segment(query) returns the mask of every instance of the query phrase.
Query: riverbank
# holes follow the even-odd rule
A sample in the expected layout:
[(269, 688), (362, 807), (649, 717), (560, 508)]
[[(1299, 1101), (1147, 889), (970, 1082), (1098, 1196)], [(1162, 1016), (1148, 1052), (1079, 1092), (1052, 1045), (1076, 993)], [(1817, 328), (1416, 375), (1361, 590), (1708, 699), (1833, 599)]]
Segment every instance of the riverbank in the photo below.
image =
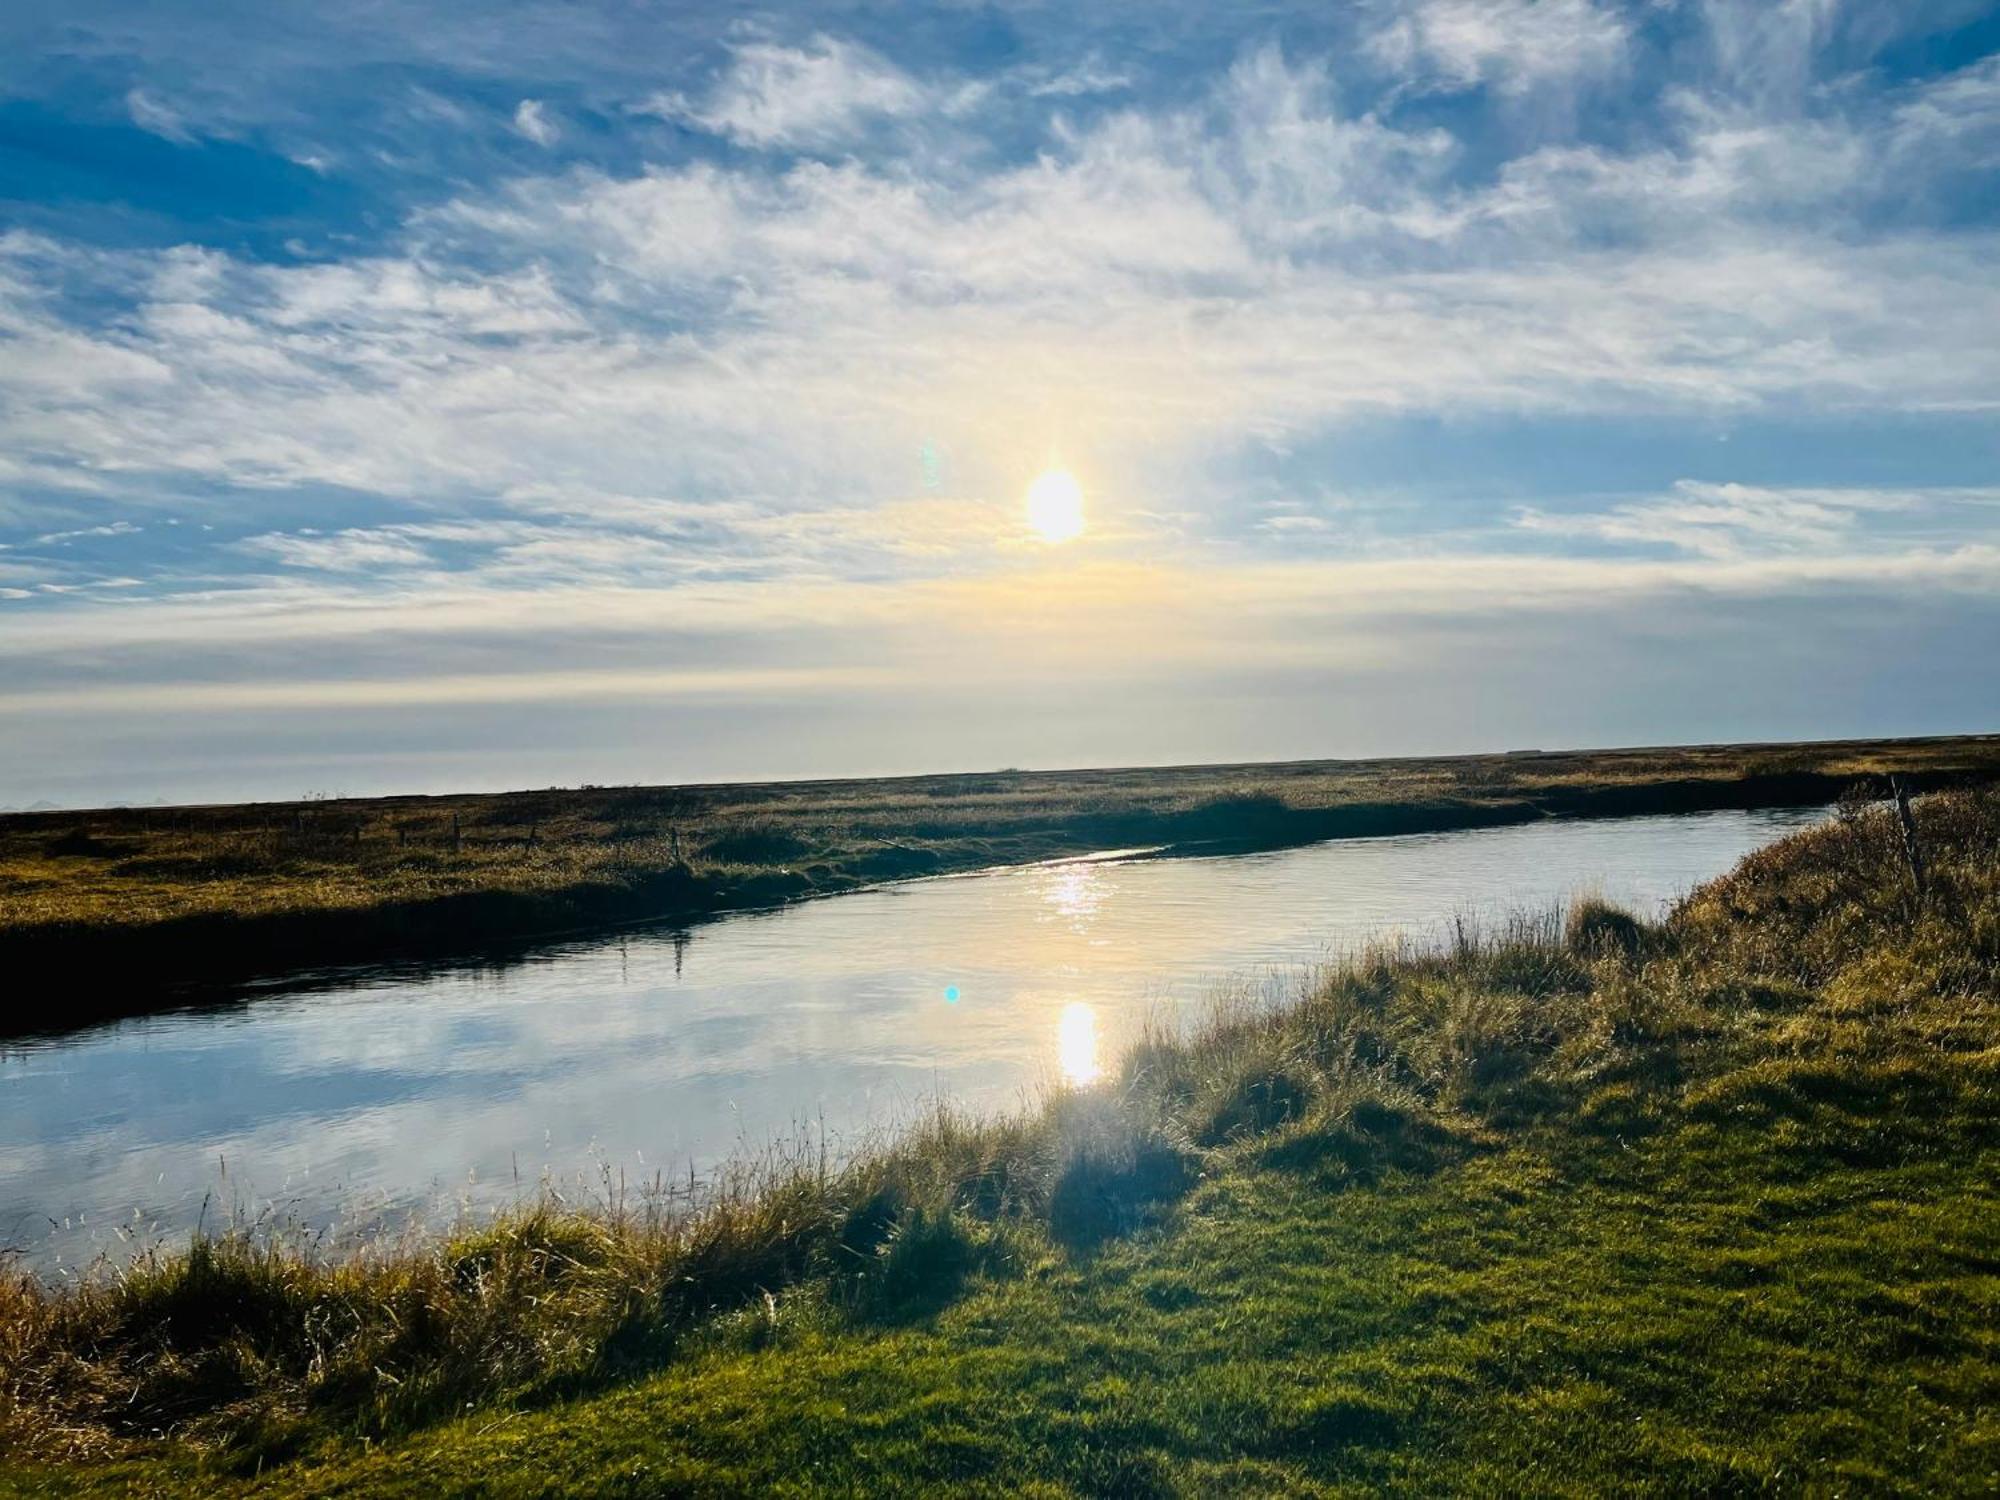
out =
[(185, 808), (48, 812), (0, 817), (0, 966), (13, 973), (61, 973), (65, 982), (18, 996), (0, 1015), (0, 1035), (60, 1028), (184, 999), (179, 990), (316, 967), (515, 951), (551, 936), (636, 921), (685, 919), (907, 878), (1140, 845), (1203, 853), (1278, 847), (1323, 839), (1473, 828), (1534, 820), (1818, 804), (1895, 773), (1922, 789), (2000, 775), (2000, 736), (1924, 740), (1521, 754), (1431, 759), (980, 775), (684, 788), (593, 788), (440, 798), (412, 797)]
[(490, 1494), (696, 1492), (1283, 1493), (1815, 1489), (1988, 1494), (2000, 1465), (1991, 1418), (2000, 1390), (2000, 801), (1990, 791), (1920, 801), (1916, 861), (1888, 809), (1859, 810), (1753, 856), (1652, 928), (1602, 907), (1476, 940), (1435, 958), (1383, 953), (1335, 974), (1293, 1006), (1142, 1044), (1112, 1082), (1012, 1120), (981, 1124), (944, 1113), (885, 1153), (839, 1171), (802, 1159), (744, 1180), (706, 1215), (581, 1215), (552, 1204), (468, 1234), (359, 1261), (231, 1241), (60, 1290), (16, 1280), (0, 1302), (0, 1433), (16, 1493)]

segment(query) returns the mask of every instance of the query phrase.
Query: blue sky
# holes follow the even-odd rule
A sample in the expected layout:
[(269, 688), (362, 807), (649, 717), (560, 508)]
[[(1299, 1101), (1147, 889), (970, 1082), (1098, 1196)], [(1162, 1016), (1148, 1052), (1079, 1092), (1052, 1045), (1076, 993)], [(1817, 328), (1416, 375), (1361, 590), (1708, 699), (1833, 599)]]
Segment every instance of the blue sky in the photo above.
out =
[[(750, 10), (642, 3), (298, 5), (24, 2), (0, 16), (0, 804), (378, 791), (1993, 729), (2000, 674), (2000, 6), (1824, 0), (1394, 0), (1352, 5), (836, 5)], [(1089, 528), (1059, 548), (1026, 533), (1021, 495), (1052, 464), (1077, 474)]]

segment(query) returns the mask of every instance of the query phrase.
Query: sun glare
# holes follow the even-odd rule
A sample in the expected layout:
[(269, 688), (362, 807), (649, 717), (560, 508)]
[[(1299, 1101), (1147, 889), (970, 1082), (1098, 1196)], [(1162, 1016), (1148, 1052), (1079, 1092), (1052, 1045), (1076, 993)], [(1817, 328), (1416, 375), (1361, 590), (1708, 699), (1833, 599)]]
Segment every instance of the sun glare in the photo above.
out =
[(1067, 1081), (1078, 1086), (1086, 1086), (1096, 1081), (1102, 1071), (1098, 1057), (1096, 1022), (1093, 1008), (1087, 1004), (1077, 1002), (1067, 1005), (1061, 1013), (1058, 1025), (1058, 1054), (1060, 1067)]
[(1085, 527), (1082, 491), (1075, 477), (1065, 469), (1051, 469), (1038, 476), (1029, 487), (1026, 497), (1026, 511), (1029, 527), (1041, 541), (1052, 544), (1066, 542), (1080, 535)]

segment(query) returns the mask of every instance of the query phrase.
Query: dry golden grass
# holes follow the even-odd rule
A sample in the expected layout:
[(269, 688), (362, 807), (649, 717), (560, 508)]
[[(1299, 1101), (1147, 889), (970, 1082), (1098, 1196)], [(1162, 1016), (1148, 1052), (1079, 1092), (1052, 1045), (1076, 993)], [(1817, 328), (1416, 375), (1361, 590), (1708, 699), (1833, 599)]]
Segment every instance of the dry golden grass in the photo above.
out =
[(1675, 811), (1727, 798), (1724, 787), (1762, 779), (1768, 798), (1809, 797), (1859, 778), (1898, 772), (1931, 779), (2000, 772), (2000, 737), (1764, 747), (1733, 746), (1399, 760), (924, 777), (887, 780), (669, 788), (595, 788), (497, 794), (0, 816), (0, 940), (30, 934), (131, 932), (194, 916), (240, 920), (365, 911), (498, 893), (548, 901), (547, 923), (626, 918), (660, 904), (619, 898), (657, 880), (695, 909), (731, 894), (773, 900), (875, 879), (1064, 854), (1125, 842), (1223, 841), (1274, 844), (1333, 834), (1589, 810), (1593, 798), (1633, 793), (1605, 811)]

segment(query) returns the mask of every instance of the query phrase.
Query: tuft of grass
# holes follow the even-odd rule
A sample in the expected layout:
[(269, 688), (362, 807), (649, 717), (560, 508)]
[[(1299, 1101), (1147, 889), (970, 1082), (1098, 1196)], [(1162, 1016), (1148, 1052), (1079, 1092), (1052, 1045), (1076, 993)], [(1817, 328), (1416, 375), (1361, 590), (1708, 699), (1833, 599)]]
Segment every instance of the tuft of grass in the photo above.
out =
[(1633, 956), (1638, 954), (1646, 939), (1646, 926), (1630, 913), (1598, 899), (1585, 899), (1572, 904), (1565, 925), (1565, 946), (1573, 954), (1586, 959), (1618, 955)]
[(897, 1217), (888, 1227), (859, 1289), (861, 1307), (878, 1317), (905, 1318), (935, 1310), (953, 1298), (982, 1261), (982, 1253), (994, 1245), (987, 1227), (957, 1211), (918, 1206)]
[(1094, 1139), (1079, 1146), (1066, 1160), (1049, 1186), (1046, 1210), (1047, 1232), (1056, 1242), (1074, 1250), (1088, 1250), (1116, 1236), (1132, 1232), (1151, 1221), (1160, 1205), (1178, 1196), (1197, 1175), (1188, 1151), (1155, 1133)]
[(1199, 1144), (1214, 1147), (1272, 1131), (1306, 1115), (1318, 1090), (1318, 1081), (1300, 1064), (1288, 1059), (1270, 1060), (1249, 1058), (1221, 1071), (1213, 1080), (1197, 1110), (1195, 1138)]
[(16, 1275), (0, 1286), (0, 1436), (37, 1486), (210, 1490), (259, 1465), (278, 1491), (452, 1492), (520, 1471), (520, 1490), (629, 1488), (1152, 1492), (1737, 1489), (1990, 1493), (2000, 1469), (1990, 1418), (2000, 1381), (2000, 795), (1966, 790), (1916, 803), (1928, 883), (1911, 887), (1899, 830), (1867, 810), (1756, 855), (1634, 942), (1579, 942), (1555, 920), (1471, 933), (1441, 953), (1382, 950), (1329, 974), (1289, 1007), (1223, 1010), (1183, 1034), (1156, 1028), (1109, 1083), (1004, 1120), (977, 1120), (943, 1104), (887, 1148), (842, 1165), (803, 1155), (744, 1168), (699, 1207), (583, 1215), (544, 1203), (453, 1235), (344, 1260), (295, 1243), (216, 1238), (56, 1288)]

